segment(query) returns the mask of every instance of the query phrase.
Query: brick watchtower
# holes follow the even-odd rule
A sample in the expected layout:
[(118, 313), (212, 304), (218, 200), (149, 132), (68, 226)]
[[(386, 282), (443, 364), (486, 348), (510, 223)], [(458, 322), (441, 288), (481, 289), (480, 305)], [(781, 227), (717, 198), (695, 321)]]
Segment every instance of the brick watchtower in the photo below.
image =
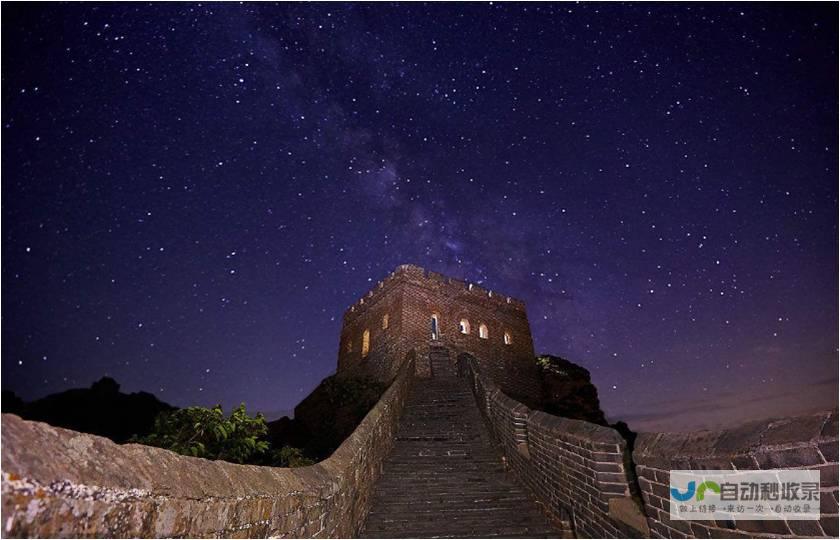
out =
[(524, 303), (516, 299), (412, 265), (401, 265), (344, 313), (338, 361), (338, 373), (359, 372), (390, 382), (409, 355), (414, 355), (418, 377), (430, 377), (430, 350), (445, 346), (453, 364), (460, 355), (470, 354), (507, 394), (527, 403), (539, 398), (539, 383), (532, 339)]

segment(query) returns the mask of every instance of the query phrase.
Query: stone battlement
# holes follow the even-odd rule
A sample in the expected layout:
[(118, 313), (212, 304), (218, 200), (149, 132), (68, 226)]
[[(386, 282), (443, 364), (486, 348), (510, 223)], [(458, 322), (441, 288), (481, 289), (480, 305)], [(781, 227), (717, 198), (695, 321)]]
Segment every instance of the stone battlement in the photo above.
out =
[[(383, 466), (392, 454), (390, 478), (417, 478), (413, 465), (445, 455), (463, 474), (471, 467), (480, 480), (499, 471), (488, 440), (494, 439), (506, 468), (551, 513), (551, 526), (534, 513), (525, 516), (521, 490), (506, 483), (508, 519), (529, 518), (512, 529), (521, 533), (556, 530), (582, 537), (638, 537), (687, 538), (732, 537), (836, 537), (838, 533), (838, 411), (780, 420), (761, 421), (718, 432), (639, 434), (633, 451), (615, 429), (551, 415), (528, 407), (540, 387), (530, 330), (523, 302), (410, 265), (402, 265), (346, 312), (339, 345), (338, 372), (366, 372), (390, 383), (383, 396), (355, 430), (328, 459), (311, 466), (292, 469), (240, 465), (183, 456), (162, 449), (134, 444), (118, 445), (107, 439), (2, 415), (2, 524), (4, 537), (353, 537), (363, 532)], [(669, 470), (690, 468), (713, 469), (817, 468), (821, 475), (821, 519), (817, 521), (742, 521), (725, 523), (670, 521), (668, 511)], [(471, 477), (453, 481), (436, 473), (447, 469), (434, 461), (417, 486), (454, 491), (474, 512), (470, 518), (449, 507), (447, 520), (436, 515), (422, 528), (406, 522), (399, 530), (441, 536), (448, 532), (487, 531), (499, 522), (480, 518), (472, 494), (458, 491)], [(391, 508), (371, 523), (368, 533), (389, 534), (395, 511), (403, 522), (420, 519), (389, 496), (393, 489), (383, 484), (379, 497), (380, 508)], [(499, 482), (490, 482), (476, 497), (498, 496)], [(394, 451), (402, 420), (403, 444)], [(410, 414), (402, 419), (407, 400)]]
[[(625, 441), (615, 429), (534, 411), (505, 395), (480, 369), (475, 359), (468, 359), (473, 389), (478, 403), (514, 474), (562, 521), (567, 522), (578, 537), (603, 538), (765, 538), (838, 537), (838, 410), (790, 418), (756, 421), (726, 430), (679, 433), (640, 433), (631, 456)], [(821, 517), (819, 521), (732, 521), (728, 523), (709, 521), (678, 521), (669, 519), (669, 470), (690, 469), (809, 469), (820, 470)], [(636, 494), (628, 467), (634, 467), (641, 497)]]
[[(535, 411), (506, 395), (484, 372), (476, 359), (461, 355), (458, 372), (466, 377), (476, 402), (459, 407), (477, 406), (514, 477), (540, 501), (563, 531), (579, 537), (738, 538), (767, 538), (838, 537), (838, 413), (834, 411), (786, 419), (760, 421), (717, 432), (639, 434), (631, 462), (626, 441), (614, 429)], [(424, 383), (413, 375), (414, 365), (409, 361), (371, 412), (331, 457), (313, 466), (290, 469), (239, 465), (177, 455), (170, 451), (134, 444), (118, 445), (106, 439), (2, 415), (2, 521), (4, 537), (354, 537), (362, 531), (371, 508), (372, 496), (384, 462), (393, 450), (395, 437), (412, 385)], [(668, 520), (668, 470), (689, 467), (724, 469), (817, 468), (821, 474), (821, 519), (817, 521), (749, 521), (724, 523)], [(635, 492), (631, 469), (637, 474), (641, 498)], [(437, 521), (445, 529), (448, 521)]]
[(457, 354), (470, 353), (484, 363), (484, 368), (505, 391), (532, 405), (541, 400), (538, 368), (536, 364), (531, 333), (524, 302), (506, 295), (412, 265), (401, 265), (345, 312), (338, 353), (338, 373), (363, 373), (383, 381), (391, 380), (410, 352), (416, 355), (418, 376), (430, 377), (429, 352), (433, 346), (447, 347)]
[(465, 290), (468, 294), (467, 298), (471, 298), (478, 302), (504, 309), (510, 308), (525, 311), (525, 304), (522, 300), (488, 289), (483, 288), (478, 285), (446, 276), (437, 272), (427, 270), (419, 266), (408, 264), (404, 264), (399, 266), (387, 276), (378, 282), (363, 296), (353, 304), (347, 308), (344, 314), (344, 320), (351, 319), (367, 305), (371, 305), (387, 294), (394, 282), (404, 278), (410, 278), (416, 280), (425, 280), (438, 287), (442, 287), (443, 291), (453, 295), (457, 294), (462, 296)]

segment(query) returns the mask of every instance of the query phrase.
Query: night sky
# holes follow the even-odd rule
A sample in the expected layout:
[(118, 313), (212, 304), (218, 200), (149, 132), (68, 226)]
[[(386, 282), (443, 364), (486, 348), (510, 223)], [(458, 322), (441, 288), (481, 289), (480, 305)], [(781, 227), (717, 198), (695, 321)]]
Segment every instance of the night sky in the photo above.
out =
[(836, 406), (838, 362), (838, 107), (837, 4), (557, 4), (367, 5), (173, 4), (5, 4), (2, 10), (2, 385), (28, 400), (112, 375), (126, 391), (147, 390), (176, 405), (246, 404), (273, 417), (296, 404), (335, 369), (342, 311), (401, 263), (413, 263), (526, 300), (537, 351), (561, 355), (590, 369), (607, 414), (638, 429), (688, 429)]

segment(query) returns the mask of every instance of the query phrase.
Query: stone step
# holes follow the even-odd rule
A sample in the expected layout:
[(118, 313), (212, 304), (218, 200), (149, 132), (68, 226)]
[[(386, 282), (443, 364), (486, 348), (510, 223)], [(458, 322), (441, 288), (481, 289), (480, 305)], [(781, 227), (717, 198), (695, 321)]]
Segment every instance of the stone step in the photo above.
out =
[[(526, 492), (508, 492), (500, 493), (496, 490), (487, 491), (483, 493), (464, 493), (453, 490), (449, 492), (438, 491), (434, 494), (422, 490), (403, 496), (387, 494), (383, 492), (373, 499), (379, 505), (383, 507), (414, 506), (420, 511), (425, 507), (435, 507), (442, 503), (454, 505), (497, 504), (502, 504), (515, 501), (531, 500)], [(381, 508), (376, 508), (377, 513)]]
[(457, 371), (447, 348), (436, 346), (431, 346), (429, 353), (429, 358), (433, 380), (450, 381), (456, 379)]
[(372, 507), (362, 531), (364, 537), (464, 538), (469, 537), (553, 537), (562, 533), (544, 514), (532, 496), (513, 481), (491, 439), (467, 381), (457, 377), (454, 362), (446, 349), (433, 346), (430, 352), (433, 378), (415, 380), (407, 400), (394, 441), (393, 450), (386, 460), (371, 499)]
[(472, 537), (485, 538), (508, 537), (523, 537), (527, 538), (540, 537), (554, 537), (558, 536), (558, 531), (549, 525), (537, 526), (523, 523), (517, 524), (501, 522), (489, 522), (482, 520), (475, 522), (461, 522), (449, 521), (442, 530), (440, 520), (435, 520), (428, 523), (396, 522), (384, 522), (373, 524), (365, 532), (366, 537), (434, 538), (465, 538)]
[[(441, 509), (437, 511), (396, 513), (392, 512), (386, 515), (369, 514), (370, 524), (369, 529), (376, 529), (378, 524), (383, 530), (387, 527), (402, 526), (414, 528), (420, 528), (425, 521), (427, 526), (440, 527), (440, 522), (446, 520), (450, 533), (452, 529), (463, 528), (490, 530), (507, 526), (523, 526), (527, 527), (543, 516), (533, 513), (524, 513), (517, 512), (516, 508), (506, 507), (490, 507), (485, 510), (477, 509), (471, 511), (462, 509), (455, 511), (449, 511)], [(534, 527), (548, 528), (548, 525), (537, 525)]]
[(461, 502), (457, 501), (446, 503), (429, 503), (412, 507), (408, 503), (389, 505), (379, 504), (379, 510), (369, 514), (369, 520), (380, 519), (384, 521), (398, 521), (406, 519), (425, 519), (432, 514), (445, 518), (462, 519), (473, 517), (477, 520), (492, 520), (505, 513), (514, 514), (525, 521), (529, 521), (536, 517), (541, 517), (537, 512), (525, 513), (518, 510), (527, 502), (526, 497), (504, 501), (486, 501), (478, 503)]
[(493, 530), (467, 529), (459, 531), (453, 530), (441, 533), (436, 529), (429, 530), (405, 528), (397, 529), (391, 528), (384, 530), (373, 530), (363, 536), (369, 538), (555, 538), (560, 537), (555, 529), (534, 529), (526, 527), (501, 527)]
[(403, 499), (397, 500), (392, 498), (386, 499), (377, 498), (372, 500), (377, 508), (369, 515), (388, 515), (406, 513), (440, 512), (443, 507), (448, 512), (475, 511), (490, 508), (502, 508), (521, 509), (523, 505), (531, 504), (528, 494), (523, 494), (501, 497), (494, 495), (475, 496), (469, 499), (458, 498), (454, 495), (429, 498), (420, 498), (416, 500)]
[(523, 491), (511, 491), (506, 483), (482, 480), (477, 477), (471, 478), (461, 477), (456, 481), (447, 482), (438, 478), (427, 477), (429, 478), (415, 478), (410, 481), (400, 480), (385, 481), (381, 486), (381, 492), (390, 496), (399, 495), (399, 488), (405, 488), (409, 487), (416, 492), (416, 497), (425, 496), (430, 497), (461, 493), (466, 497), (481, 496), (497, 496), (503, 493), (510, 494), (519, 494)]

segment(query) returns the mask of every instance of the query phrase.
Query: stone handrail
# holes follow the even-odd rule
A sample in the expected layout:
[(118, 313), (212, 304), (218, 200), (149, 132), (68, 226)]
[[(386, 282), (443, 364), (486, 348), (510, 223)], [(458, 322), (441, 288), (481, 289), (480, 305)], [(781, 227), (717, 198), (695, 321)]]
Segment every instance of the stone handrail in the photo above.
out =
[(650, 533), (639, 503), (630, 496), (631, 491), (625, 468), (626, 442), (614, 429), (581, 421), (564, 418), (533, 410), (505, 395), (491, 379), (483, 375), (476, 360), (470, 357), (466, 371), (462, 365), (459, 371), (470, 379), (477, 402), (503, 451), (508, 465), (521, 482), (529, 488), (554, 518), (578, 537), (644, 537)]
[[(644, 505), (630, 495), (631, 480), (625, 469), (630, 463), (626, 442), (615, 429), (534, 411), (507, 396), (483, 373), (475, 360), (461, 358), (459, 362), (459, 374), (470, 378), (476, 399), (514, 474), (527, 485), (555, 518), (561, 521), (578, 537), (628, 537), (649, 536), (665, 538), (838, 537), (838, 417), (837, 410), (786, 419), (757, 421), (730, 430), (681, 433), (642, 433), (638, 435), (633, 453), (633, 460)], [(726, 523), (710, 521), (673, 521), (669, 519), (669, 470), (674, 469), (819, 469), (821, 480), (821, 517), (819, 521), (731, 521)]]
[[(635, 446), (634, 458), (650, 527), (656, 536), (709, 538), (772, 535), (776, 537), (838, 537), (838, 418), (837, 410), (785, 419), (755, 421), (728, 430), (687, 433), (643, 433), (638, 436)], [(693, 469), (711, 470), (806, 469), (820, 471), (820, 520), (710, 521), (669, 520), (669, 504), (670, 470)]]
[(6, 537), (350, 537), (358, 533), (369, 510), (372, 487), (393, 444), (393, 437), (412, 379), (414, 364), (409, 361), (358, 427), (328, 459), (311, 466), (292, 469), (244, 465), (182, 456), (162, 449), (136, 444), (117, 445), (108, 439), (23, 420), (14, 415), (2, 414), (2, 533)]

